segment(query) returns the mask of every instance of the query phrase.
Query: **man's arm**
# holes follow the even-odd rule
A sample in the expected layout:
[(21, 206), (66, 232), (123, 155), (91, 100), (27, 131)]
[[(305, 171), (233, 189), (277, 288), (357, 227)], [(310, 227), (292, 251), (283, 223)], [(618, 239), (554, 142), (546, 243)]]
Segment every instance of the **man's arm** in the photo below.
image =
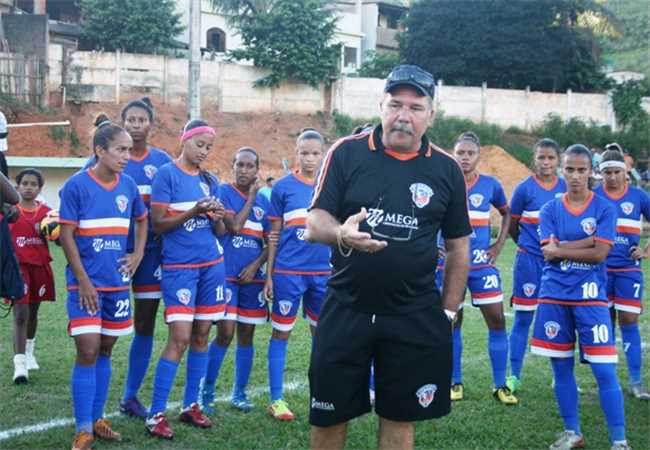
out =
[(353, 249), (359, 251), (373, 253), (387, 247), (387, 242), (373, 239), (369, 233), (359, 232), (359, 224), (365, 220), (367, 215), (366, 209), (362, 208), (360, 212), (351, 216), (341, 225), (337, 219), (328, 212), (322, 209), (314, 208), (308, 213), (305, 237), (309, 242), (331, 245), (339, 245), (339, 251)]
[(469, 262), (469, 236), (450, 239), (445, 239), (445, 249), (446, 253), (442, 300), (442, 304), (444, 309), (454, 312), (458, 311), (460, 305), (463, 301), (467, 281)]
[(4, 203), (8, 203), (14, 205), (18, 203), (20, 199), (18, 194), (16, 190), (11, 183), (11, 181), (0, 172), (0, 206)]

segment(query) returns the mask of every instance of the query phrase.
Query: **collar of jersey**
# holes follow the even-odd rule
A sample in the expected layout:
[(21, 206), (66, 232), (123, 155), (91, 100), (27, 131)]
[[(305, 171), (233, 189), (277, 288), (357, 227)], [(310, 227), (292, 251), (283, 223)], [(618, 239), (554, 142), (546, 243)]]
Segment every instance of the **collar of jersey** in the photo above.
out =
[(581, 207), (577, 209), (572, 208), (568, 200), (568, 193), (564, 193), (562, 197), (562, 202), (564, 207), (568, 212), (574, 216), (578, 216), (582, 214), (588, 207), (592, 201), (595, 195), (593, 191), (590, 191), (589, 195)]
[(553, 181), (547, 183), (541, 180), (537, 175), (533, 175), (533, 178), (536, 183), (542, 188), (547, 191), (551, 191), (557, 185), (559, 181), (558, 177), (554, 175), (553, 177)]
[(614, 200), (618, 200), (625, 196), (627, 193), (629, 189), (629, 185), (626, 181), (625, 186), (625, 188), (621, 194), (617, 195), (614, 194), (607, 190), (606, 186), (607, 185), (603, 184), (603, 191), (610, 199)]
[[(382, 133), (383, 131), (381, 123), (375, 127), (372, 133), (369, 134), (368, 146), (371, 151), (385, 151), (386, 149), (381, 139)], [(418, 153), (421, 155), (428, 157), (431, 155), (431, 144), (428, 139), (426, 135), (423, 135)]]
[(145, 151), (141, 157), (136, 157), (132, 155), (131, 154), (130, 160), (132, 160), (136, 162), (140, 162), (142, 161), (149, 156), (150, 152), (150, 150), (148, 146), (145, 150)]
[(97, 178), (92, 171), (92, 169), (89, 169), (85, 171), (89, 177), (101, 187), (106, 190), (108, 191), (112, 191), (118, 184), (120, 179), (120, 175), (118, 172), (116, 175), (115, 180), (109, 183), (104, 182)]

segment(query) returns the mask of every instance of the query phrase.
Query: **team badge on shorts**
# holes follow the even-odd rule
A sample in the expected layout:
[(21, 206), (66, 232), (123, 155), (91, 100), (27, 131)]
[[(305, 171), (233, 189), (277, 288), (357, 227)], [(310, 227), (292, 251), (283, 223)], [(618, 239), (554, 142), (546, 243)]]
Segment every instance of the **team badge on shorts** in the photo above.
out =
[(522, 286), (523, 288), (524, 293), (527, 297), (531, 297), (534, 293), (536, 288), (536, 285), (531, 283), (526, 283)]
[(256, 219), (257, 220), (262, 220), (264, 216), (264, 210), (261, 208), (256, 206), (254, 207), (253, 208), (253, 212)]
[(122, 195), (118, 195), (115, 199), (118, 208), (121, 213), (125, 212), (127, 208), (128, 204), (128, 199), (126, 196)]
[(428, 185), (421, 183), (415, 183), (410, 186), (409, 190), (412, 194), (412, 200), (418, 208), (423, 208), (429, 204), (430, 200), (434, 193), (432, 189)]
[(210, 194), (210, 190), (208, 185), (202, 182), (200, 182), (200, 186), (202, 191), (203, 191), (204, 195), (208, 196)]
[(546, 336), (550, 339), (554, 339), (558, 335), (561, 328), (561, 327), (558, 322), (552, 321), (548, 321), (544, 323), (544, 327)]
[(191, 300), (191, 291), (188, 289), (182, 288), (184, 289), (179, 289), (176, 293), (177, 299), (178, 297), (179, 302), (185, 305), (189, 304)]
[(292, 303), (289, 301), (283, 300), (278, 302), (280, 303), (278, 304), (279, 308), (281, 314), (285, 316), (291, 311)]
[(591, 217), (587, 217), (589, 218), (586, 218), (581, 221), (581, 225), (584, 232), (588, 235), (592, 235), (596, 230), (596, 222), (595, 218)]
[(427, 408), (431, 404), (434, 399), (435, 394), (437, 390), (437, 385), (433, 384), (426, 384), (419, 388), (416, 393), (417, 398), (419, 403), (423, 408)]
[(483, 195), (479, 194), (474, 194), (470, 196), (469, 197), (470, 203), (471, 203), (473, 207), (477, 208), (480, 207), (483, 202), (484, 198)]
[(624, 202), (620, 204), (620, 206), (623, 212), (627, 215), (631, 214), (634, 208), (634, 204), (630, 202)]
[(151, 180), (153, 179), (157, 172), (157, 168), (155, 166), (151, 165), (147, 164), (149, 165), (145, 165), (143, 169), (146, 176)]

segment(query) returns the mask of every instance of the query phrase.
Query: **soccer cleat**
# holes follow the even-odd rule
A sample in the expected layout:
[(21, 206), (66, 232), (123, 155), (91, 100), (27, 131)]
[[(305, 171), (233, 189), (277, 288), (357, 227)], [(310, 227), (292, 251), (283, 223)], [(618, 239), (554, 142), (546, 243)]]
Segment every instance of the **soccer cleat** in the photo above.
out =
[(120, 433), (116, 432), (112, 429), (112, 425), (110, 421), (106, 419), (102, 418), (97, 420), (96, 420), (93, 426), (93, 433), (96, 438), (98, 438), (110, 441), (121, 441), (122, 437)]
[(645, 388), (641, 382), (633, 384), (630, 385), (630, 392), (633, 397), (640, 400), (650, 400), (650, 392)]
[(26, 339), (26, 362), (28, 370), (39, 370), (40, 367), (37, 362), (34, 355), (34, 347), (35, 339)]
[(205, 384), (205, 378), (202, 378), (200, 384), (200, 388), (199, 395), (201, 408), (205, 413), (210, 414), (216, 414), (215, 393), (214, 388), (210, 389), (206, 389)]
[(579, 448), (584, 448), (584, 437), (575, 433), (575, 431), (571, 430), (565, 430), (557, 435), (558, 439), (554, 443), (549, 446), (549, 450), (569, 450)]
[(94, 441), (93, 435), (85, 431), (81, 431), (76, 435), (72, 446), (72, 450), (92, 450), (92, 448)]
[(610, 450), (631, 450), (631, 448), (627, 442), (628, 441), (617, 441), (619, 442), (614, 442), (610, 448)]
[(188, 407), (183, 409), (178, 419), (182, 422), (196, 427), (203, 428), (210, 428), (212, 424), (211, 420), (202, 412), (200, 407), (198, 403), (194, 403)]
[(119, 408), (120, 412), (128, 416), (137, 418), (146, 419), (148, 414), (147, 410), (140, 402), (137, 397), (133, 397), (125, 401), (120, 401)]
[(234, 408), (239, 410), (243, 412), (250, 412), (253, 408), (253, 403), (248, 399), (244, 391), (240, 391), (238, 392), (233, 392), (231, 400), (231, 404)]
[(294, 415), (288, 407), (287, 402), (281, 399), (276, 400), (269, 405), (267, 409), (268, 413), (274, 418), (281, 421), (293, 421), (295, 417)]
[(510, 389), (506, 386), (502, 386), (493, 390), (493, 396), (503, 404), (508, 405), (514, 405), (518, 404), (518, 399), (512, 393)]
[(520, 388), (521, 384), (521, 380), (517, 377), (513, 375), (506, 377), (506, 385), (510, 390), (513, 394), (514, 393)]
[(24, 354), (15, 354), (14, 357), (14, 367), (13, 382), (16, 384), (23, 384), (28, 382), (28, 371), (26, 362), (26, 358)]
[(451, 387), (451, 392), (450, 397), (451, 401), (459, 401), (463, 399), (464, 393), (464, 387), (462, 383), (457, 383), (459, 384), (453, 384)]
[(168, 421), (164, 413), (158, 413), (152, 417), (147, 418), (145, 422), (145, 427), (148, 432), (151, 436), (170, 440), (173, 439), (173, 431), (170, 426)]

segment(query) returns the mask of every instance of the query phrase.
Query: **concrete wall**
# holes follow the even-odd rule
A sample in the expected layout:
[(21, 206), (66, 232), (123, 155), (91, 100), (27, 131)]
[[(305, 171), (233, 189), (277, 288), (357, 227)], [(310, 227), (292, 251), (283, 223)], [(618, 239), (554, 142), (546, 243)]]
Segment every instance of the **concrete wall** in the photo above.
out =
[(3, 23), (4, 34), (12, 53), (19, 53), (27, 55), (34, 55), (43, 59), (47, 58), (49, 40), (48, 23), (47, 16), (43, 15), (23, 14), (2, 14), (1, 19)]

